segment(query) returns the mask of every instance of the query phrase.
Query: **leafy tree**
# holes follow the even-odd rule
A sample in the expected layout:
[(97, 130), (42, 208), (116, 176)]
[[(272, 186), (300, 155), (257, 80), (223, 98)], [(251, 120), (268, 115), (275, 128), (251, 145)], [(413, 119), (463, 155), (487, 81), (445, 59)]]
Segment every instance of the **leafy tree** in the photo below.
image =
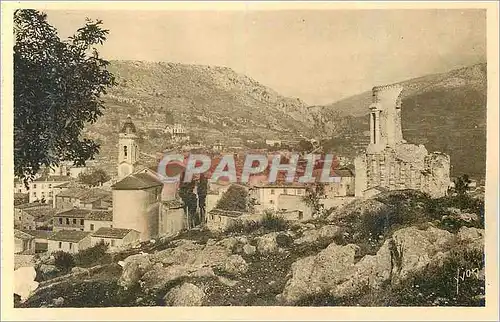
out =
[(90, 171), (86, 171), (79, 174), (78, 176), (78, 180), (82, 183), (92, 187), (99, 186), (103, 183), (109, 181), (111, 178), (107, 173), (105, 170), (99, 168)]
[(188, 218), (188, 223), (190, 229), (195, 226), (197, 222), (197, 198), (194, 190), (196, 183), (195, 181), (186, 182), (188, 183), (183, 182), (183, 178), (181, 178), (181, 183), (180, 183), (178, 192), (179, 196), (183, 201), (184, 205), (184, 211)]
[(102, 113), (104, 106), (100, 96), (106, 93), (106, 89), (115, 84), (114, 76), (105, 69), (109, 62), (99, 57), (96, 45), (103, 45), (109, 31), (102, 28), (102, 21), (87, 19), (84, 26), (78, 29), (74, 35), (65, 40), (60, 39), (55, 28), (49, 24), (45, 13), (29, 9), (19, 9), (14, 12), (14, 34), (15, 38), (14, 53), (14, 174), (27, 182), (44, 166), (55, 166), (64, 160), (71, 160), (77, 165), (83, 165), (85, 161), (92, 158), (99, 150), (98, 143), (82, 137), (82, 130), (87, 123), (94, 123)]
[(59, 251), (55, 253), (54, 252), (55, 265), (57, 268), (64, 272), (66, 272), (70, 270), (75, 266), (75, 263), (73, 255), (69, 253), (63, 251)]
[(205, 220), (206, 198), (208, 190), (208, 179), (202, 174), (197, 185), (198, 205), (200, 212), (201, 222), (204, 224)]
[(325, 191), (325, 186), (322, 182), (317, 182), (313, 184), (306, 187), (306, 193), (303, 200), (308, 206), (312, 208), (313, 214), (320, 217), (323, 211), (323, 206), (320, 202), (320, 199), (324, 197)]
[(236, 211), (244, 212), (248, 211), (248, 207), (247, 202), (248, 194), (247, 190), (243, 187), (238, 185), (232, 185), (224, 194), (221, 198), (217, 204), (216, 208), (223, 210)]

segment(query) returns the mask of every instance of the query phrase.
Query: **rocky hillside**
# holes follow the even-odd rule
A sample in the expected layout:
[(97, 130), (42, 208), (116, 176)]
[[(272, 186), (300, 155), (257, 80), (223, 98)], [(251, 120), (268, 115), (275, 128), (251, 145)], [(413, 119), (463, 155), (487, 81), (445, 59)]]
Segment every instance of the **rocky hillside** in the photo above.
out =
[(219, 140), (228, 146), (242, 145), (245, 139), (260, 140), (271, 138), (296, 136), (300, 133), (306, 133), (302, 115), (307, 105), (299, 99), (284, 97), (247, 76), (238, 74), (229, 68), (221, 67), (167, 63), (157, 63), (134, 61), (112, 61), (108, 69), (116, 75), (118, 84), (104, 97), (106, 108), (104, 116), (87, 129), (88, 134), (102, 143), (101, 157), (115, 158), (113, 152), (116, 145), (119, 126), (128, 115), (132, 116), (145, 140), (143, 150), (148, 153), (160, 151), (170, 143), (162, 131), (168, 124), (179, 123), (185, 126), (192, 138), (211, 145)]
[[(369, 140), (368, 109), (371, 99), (371, 91), (325, 106), (308, 106), (299, 99), (284, 97), (247, 76), (241, 75), (228, 68), (222, 67), (130, 61), (112, 61), (109, 68), (117, 77), (118, 85), (105, 96), (106, 111), (97, 123), (87, 128), (87, 134), (102, 144), (101, 152), (98, 158), (111, 173), (116, 171), (116, 147), (120, 125), (129, 113), (133, 117), (139, 129), (142, 150), (149, 154), (162, 150), (171, 143), (162, 131), (167, 124), (178, 123), (183, 124), (193, 139), (209, 145), (221, 140), (226, 146), (245, 146), (246, 140), (261, 141), (267, 138), (297, 138), (301, 133), (307, 137), (328, 140), (325, 149), (342, 155), (353, 156), (363, 150)], [(430, 75), (402, 82), (404, 87), (403, 112), (403, 133), (408, 142), (425, 144), (429, 151), (441, 151), (451, 155), (452, 175), (468, 174), (476, 178), (484, 178), (486, 137), (486, 64), (480, 64), (440, 74)]]
[[(451, 155), (452, 175), (460, 175), (465, 173), (477, 178), (484, 178), (486, 158), (486, 109), (487, 93), (486, 64), (478, 64), (444, 73), (430, 75), (401, 82), (404, 87), (403, 93), (402, 114), (403, 135), (407, 141), (418, 144), (424, 144), (429, 151), (441, 151)], [(326, 115), (333, 115), (329, 119), (331, 124), (335, 124), (345, 118), (350, 119), (353, 126), (348, 133), (342, 132), (331, 144), (332, 148), (355, 146), (358, 141), (367, 141), (369, 127), (368, 122), (368, 108), (373, 94), (369, 91), (323, 107), (310, 107), (311, 112)], [(346, 152), (354, 152), (354, 148)]]
[[(278, 217), (268, 217), (259, 222), (235, 224), (223, 233), (194, 230), (144, 243), (121, 253), (96, 255), (90, 251), (76, 257), (76, 263), (82, 267), (74, 267), (68, 275), (61, 271), (50, 262), (50, 258), (39, 259), (37, 265), (37, 280), (41, 282), (34, 294), (23, 303), (16, 303), (17, 307), (94, 307), (117, 306), (274, 306), (278, 305), (335, 306), (484, 306), (484, 210), (482, 201), (463, 197), (449, 197), (435, 200), (413, 191), (395, 191), (367, 200), (357, 200), (345, 207), (332, 212), (329, 217), (304, 223), (290, 223)], [(457, 290), (456, 279), (457, 269), (465, 275)]]

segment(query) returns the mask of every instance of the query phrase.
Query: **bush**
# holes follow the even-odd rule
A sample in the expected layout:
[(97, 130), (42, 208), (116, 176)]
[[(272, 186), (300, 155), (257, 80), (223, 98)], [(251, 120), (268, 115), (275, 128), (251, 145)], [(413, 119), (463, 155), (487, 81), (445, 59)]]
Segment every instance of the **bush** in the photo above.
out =
[(102, 241), (92, 247), (79, 251), (75, 256), (75, 260), (77, 265), (81, 267), (87, 267), (94, 266), (102, 262), (111, 255), (107, 254), (108, 245)]
[(63, 251), (59, 251), (55, 253), (54, 252), (55, 265), (58, 269), (64, 272), (67, 272), (71, 270), (75, 265), (75, 263), (73, 255), (69, 253)]
[(283, 216), (276, 215), (270, 212), (266, 212), (261, 220), (261, 223), (263, 228), (268, 231), (283, 231), (288, 229), (290, 225), (289, 224), (284, 218)]
[(225, 230), (226, 233), (230, 233), (247, 234), (254, 232), (258, 230), (262, 227), (262, 223), (259, 221), (248, 220), (248, 221), (239, 220), (235, 220), (234, 222), (233, 220)]

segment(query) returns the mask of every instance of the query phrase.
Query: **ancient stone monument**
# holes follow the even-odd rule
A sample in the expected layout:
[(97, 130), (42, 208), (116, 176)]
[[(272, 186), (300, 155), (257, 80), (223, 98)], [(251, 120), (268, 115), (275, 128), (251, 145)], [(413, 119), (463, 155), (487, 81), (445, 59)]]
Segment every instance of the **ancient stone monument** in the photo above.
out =
[(408, 143), (403, 139), (401, 120), (401, 94), (404, 88), (399, 85), (388, 85), (373, 88), (373, 100), (370, 106), (370, 142), (364, 154), (357, 156), (354, 163), (355, 167), (355, 195), (359, 197), (369, 195), (375, 190), (388, 190), (411, 189), (419, 190), (428, 194), (433, 197), (441, 197), (445, 195), (450, 184), (450, 159), (448, 155), (437, 152), (429, 153), (423, 145), (416, 145)]

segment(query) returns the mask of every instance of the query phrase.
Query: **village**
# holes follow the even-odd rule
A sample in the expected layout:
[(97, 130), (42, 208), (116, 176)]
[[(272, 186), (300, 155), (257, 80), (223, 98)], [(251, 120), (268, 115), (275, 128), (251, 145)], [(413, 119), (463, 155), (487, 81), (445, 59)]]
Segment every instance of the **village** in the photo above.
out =
[[(313, 196), (310, 185), (298, 182), (287, 182), (279, 179), (275, 182), (269, 182), (265, 173), (251, 177), (247, 184), (233, 183), (222, 180), (208, 183), (204, 190), (191, 184), (189, 193), (199, 206), (192, 211), (181, 196), (180, 182), (164, 183), (158, 173), (158, 159), (148, 164), (139, 159), (140, 147), (137, 142), (136, 127), (130, 116), (124, 121), (119, 132), (117, 176), (92, 188), (79, 182), (80, 175), (90, 170), (92, 166), (78, 167), (67, 164), (51, 169), (26, 185), (18, 180), (14, 182), (16, 195), (27, 196), (14, 204), (15, 252), (17, 261), (21, 263), (34, 254), (43, 253), (67, 252), (74, 254), (103, 242), (108, 245), (108, 252), (118, 251), (163, 236), (171, 236), (187, 229), (208, 229), (212, 231), (223, 231), (238, 221), (257, 221), (266, 213), (272, 213), (289, 221), (306, 221), (360, 198), (369, 198), (384, 191), (410, 189), (419, 190), (437, 198), (446, 195), (453, 184), (450, 178), (450, 161), (448, 156), (439, 152), (428, 153), (425, 147), (407, 143), (402, 137), (400, 96), (403, 88), (398, 85), (375, 87), (373, 103), (368, 107), (370, 111), (370, 141), (365, 152), (350, 162), (341, 156), (335, 164), (334, 172), (338, 180), (324, 184), (320, 192)], [(220, 207), (221, 200), (234, 186), (246, 192), (242, 207)], [(165, 129), (182, 145), (188, 135), (181, 125)], [(224, 147), (215, 144), (212, 149), (214, 155), (224, 155)], [(265, 142), (275, 148), (281, 141)], [(226, 152), (237, 156), (239, 152)], [(281, 151), (285, 155), (291, 151)]]

